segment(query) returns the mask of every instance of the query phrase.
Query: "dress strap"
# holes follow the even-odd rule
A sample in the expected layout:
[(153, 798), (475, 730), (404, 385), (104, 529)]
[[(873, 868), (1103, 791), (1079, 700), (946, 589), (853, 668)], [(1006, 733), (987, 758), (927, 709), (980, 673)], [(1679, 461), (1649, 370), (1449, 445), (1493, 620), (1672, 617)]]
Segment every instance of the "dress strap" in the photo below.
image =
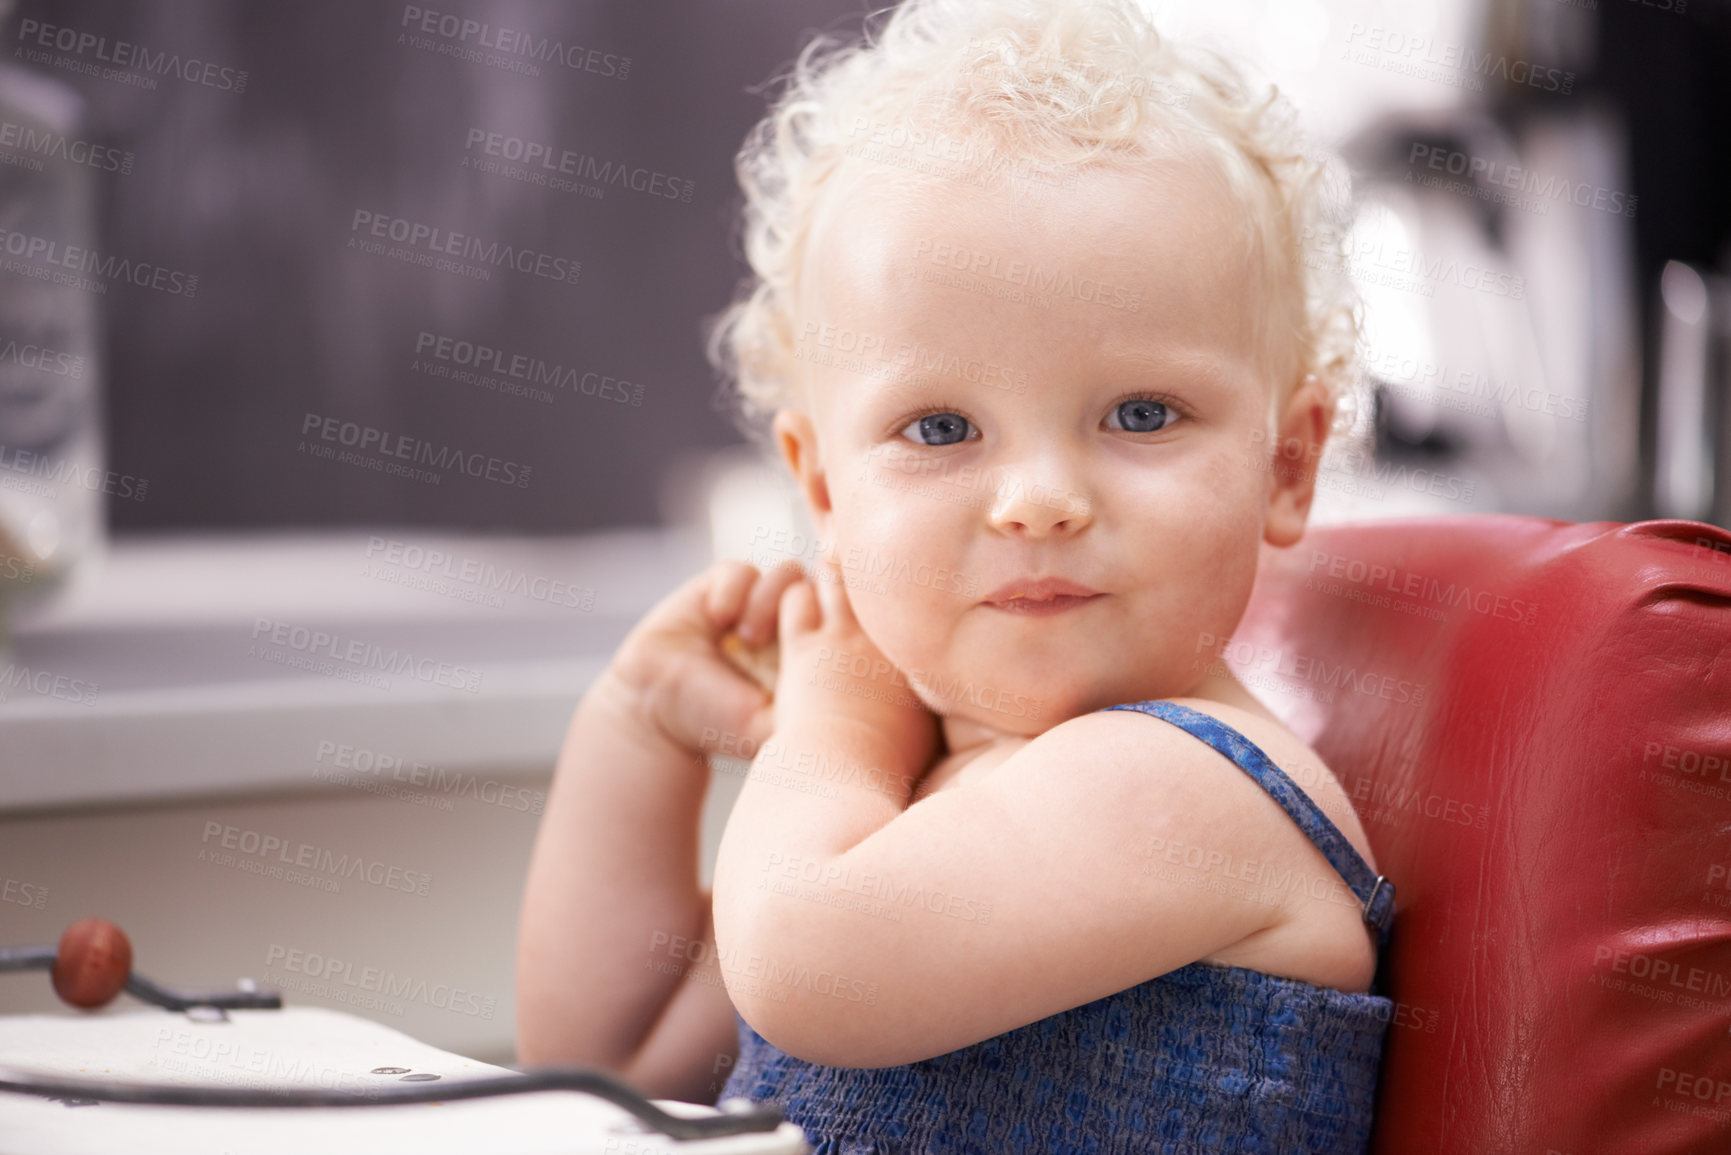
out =
[(1340, 830), (1266, 753), (1236, 729), (1211, 716), (1167, 700), (1148, 700), (1102, 708), (1106, 710), (1132, 710), (1165, 720), (1199, 738), (1238, 765), (1279, 804), (1323, 854), (1361, 901), (1364, 921), (1377, 931), (1380, 948), (1386, 947), (1393, 915), (1395, 886), (1383, 876), (1376, 874)]

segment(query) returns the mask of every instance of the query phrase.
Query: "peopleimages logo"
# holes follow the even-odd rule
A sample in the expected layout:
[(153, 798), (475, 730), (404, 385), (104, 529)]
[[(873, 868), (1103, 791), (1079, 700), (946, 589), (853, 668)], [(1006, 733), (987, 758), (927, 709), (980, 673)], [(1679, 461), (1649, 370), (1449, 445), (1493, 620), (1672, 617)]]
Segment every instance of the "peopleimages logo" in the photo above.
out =
[(103, 255), (92, 249), (63, 244), (58, 240), (0, 227), (0, 253), (19, 260), (3, 262), (7, 271), (100, 294), (108, 291), (104, 280), (89, 280), (83, 274), (191, 298), (197, 294), (198, 276), (145, 262), (138, 262), (111, 254)]
[[(601, 191), (610, 184), (657, 198), (689, 203), (694, 196), (695, 181), (673, 177), (656, 170), (628, 165), (540, 142), (474, 127), (468, 130), (464, 152), (517, 163), (523, 166), (522, 170), (505, 172), (529, 183), (565, 191), (582, 191), (585, 186)], [(578, 180), (592, 183), (588, 186), (577, 185)], [(465, 165), (474, 158), (465, 155)]]
[[(1525, 277), (1450, 257), (1429, 257), (1419, 250), (1393, 245), (1374, 235), (1351, 237), (1331, 227), (1306, 225), (1300, 239), (1310, 247), (1303, 260), (1310, 267), (1351, 273), (1354, 278), (1432, 296), (1435, 288), (1422, 282), (1453, 283), (1463, 288), (1512, 299), (1524, 299)], [(1385, 274), (1396, 274), (1398, 279), (1392, 279)]]
[[(1457, 85), (1482, 91), (1482, 78), (1494, 77), (1513, 84), (1566, 95), (1572, 94), (1576, 73), (1485, 50), (1481, 53), (1470, 45), (1437, 41), (1429, 34), (1415, 34), (1352, 21), (1346, 39), (1346, 54), (1357, 63), (1371, 63), (1374, 58), (1407, 66), (1390, 69), (1436, 80), (1452, 74), (1453, 79), (1475, 81), (1470, 85)], [(1352, 55), (1352, 49), (1369, 50), (1369, 55)]]
[[(388, 472), (402, 471), (422, 472), (400, 462), (410, 462), (438, 469), (455, 469), (464, 474), (515, 487), (528, 487), (531, 473), (530, 466), (434, 443), (408, 435), (396, 434), (371, 426), (308, 412), (303, 416), (302, 439), (312, 436), (314, 449), (322, 448), (318, 442), (335, 443), (357, 451), (350, 455), (379, 454), (377, 458), (365, 458), (352, 462)], [(301, 451), (308, 451), (308, 443), (302, 440)], [(394, 458), (394, 462), (384, 463), (382, 458)]]
[(474, 774), (450, 770), (420, 761), (407, 762), (403, 758), (330, 740), (320, 740), (315, 755), (319, 777), (329, 780), (331, 768), (353, 772), (354, 780), (388, 786), (385, 779), (425, 788), (433, 793), (451, 798), (470, 797), (488, 805), (538, 815), (542, 813), (546, 798), (545, 793), (491, 780), (481, 780)]
[(11, 362), (23, 367), (59, 376), (68, 376), (78, 379), (82, 378), (85, 366), (84, 355), (66, 353), (44, 346), (7, 339), (0, 346), (0, 364)]
[(1308, 574), (1343, 579), (1348, 583), (1454, 608), (1463, 607), (1482, 615), (1525, 625), (1536, 624), (1538, 604), (1489, 589), (1451, 581), (1445, 585), (1441, 579), (1417, 573), (1400, 566), (1368, 562), (1362, 559), (1321, 550), (1313, 550)]
[(45, 909), (48, 897), (48, 891), (46, 887), (26, 881), (0, 876), (0, 901), (11, 903), (39, 910)]
[[(156, 87), (150, 76), (172, 76), (183, 81), (237, 94), (245, 93), (249, 72), (165, 51), (153, 51), (142, 45), (108, 38), (69, 27), (45, 23), (34, 19), (22, 19), (19, 24), (16, 54), (34, 63), (49, 64), (108, 79), (137, 84), (150, 89)], [(144, 73), (149, 76), (136, 78), (121, 74), (109, 75), (113, 70), (62, 58), (54, 61), (45, 50), (53, 50)]]
[(359, 670), (407, 675), (425, 683), (460, 689), (474, 694), (480, 691), (482, 671), (417, 655), (413, 652), (273, 619), (257, 618), (251, 636), (254, 643), (248, 650), (248, 656), (269, 657), (268, 645), (308, 657), (315, 656), (349, 664)]
[(489, 50), (531, 75), (539, 75), (532, 62), (557, 64), (574, 71), (582, 71), (623, 81), (628, 78), (633, 59), (506, 27), (414, 6), (404, 6), (400, 28), (427, 38), (437, 37), (443, 44), (430, 41), (411, 41), (412, 46), (483, 63), (493, 63), (479, 50)]
[(19, 689), (42, 696), (87, 706), (94, 706), (99, 686), (71, 676), (9, 662), (0, 672), (0, 703), (5, 702), (13, 692)]
[[(20, 150), (20, 160), (59, 160), (104, 171), (127, 175), (132, 171), (134, 160), (133, 153), (71, 137), (50, 130), (0, 119), (0, 148)], [(0, 162), (13, 163), (5, 158), (12, 155), (0, 153)], [(35, 170), (42, 168), (39, 163), (24, 166)]]
[(421, 896), (428, 895), (432, 876), (429, 872), (407, 869), (356, 853), (338, 853), (334, 850), (260, 831), (207, 820), (201, 840), (200, 861), (212, 861), (220, 865), (234, 865), (210, 853), (209, 845), (214, 838), (218, 848), (235, 851), (249, 857), (267, 859), (342, 879), (358, 879), (374, 886)]
[(902, 338), (812, 320), (804, 323), (793, 356), (804, 361), (884, 379), (910, 374), (918, 385), (928, 383), (932, 377), (943, 376), (1019, 394), (1026, 392), (1028, 375), (1025, 371), (939, 349)]
[[(577, 284), (581, 273), (582, 262), (449, 230), (406, 218), (357, 209), (353, 215), (348, 246), (412, 263), (486, 279), (490, 274), (486, 266), (508, 269), (558, 282)], [(381, 240), (389, 240), (400, 247), (387, 251)]]
[(969, 276), (1027, 289), (1037, 301), (1060, 297), (1134, 313), (1139, 310), (1141, 291), (1111, 285), (1089, 276), (1078, 277), (1073, 271), (1047, 268), (1017, 259), (1005, 260), (1001, 255), (923, 238), (916, 243), (914, 255), (916, 263), (924, 262)]
[(818, 649), (815, 672), (808, 682), (860, 696), (887, 699), (889, 689), (920, 689), (948, 703), (965, 702), (981, 708), (1014, 716), (1038, 718), (1043, 702), (1003, 688), (995, 688), (960, 675), (951, 676), (913, 666), (901, 669), (880, 658), (824, 646)]
[(1411, 183), (1414, 169), (1421, 164), (1435, 171), (1533, 195), (1542, 209), (1547, 202), (1559, 201), (1633, 218), (1636, 214), (1638, 197), (1581, 181), (1575, 181), (1463, 152), (1414, 142), (1409, 153), (1407, 181)]
[[(144, 501), (149, 489), (148, 480), (90, 466), (80, 466), (76, 460), (55, 454), (44, 454), (0, 443), (0, 471), (22, 474), (23, 478), (0, 477), (0, 488), (14, 489), (53, 499), (57, 492), (55, 485), (68, 484), (130, 500)], [(42, 482), (35, 486), (23, 479)]]
[[(416, 362), (411, 366), (441, 377), (449, 377), (469, 383), (481, 383), (489, 372), (523, 384), (528, 395), (552, 401), (552, 394), (530, 386), (547, 386), (615, 402), (642, 406), (644, 385), (600, 373), (548, 362), (541, 358), (422, 330), (418, 334), (415, 343)], [(445, 370), (443, 366), (422, 366), (419, 357), (458, 366), (457, 371)], [(471, 375), (460, 370), (474, 370)]]
[[(266, 965), (313, 980), (316, 985), (311, 987), (295, 984), (304, 993), (335, 996), (359, 990), (490, 1020), (495, 1014), (498, 999), (444, 983), (429, 983), (426, 979), (372, 966), (357, 966), (353, 961), (274, 943), (267, 948)], [(279, 979), (275, 985), (288, 986)]]
[[(508, 567), (498, 567), (491, 562), (469, 557), (463, 557), (396, 539), (370, 535), (365, 552), (366, 559), (378, 559), (393, 567), (435, 579), (443, 578), (493, 594), (511, 594), (546, 604), (589, 611), (594, 609), (596, 589)], [(381, 566), (371, 561), (363, 566), (362, 575), (400, 581), (402, 578), (387, 578)], [(495, 608), (503, 607), (502, 597)]]

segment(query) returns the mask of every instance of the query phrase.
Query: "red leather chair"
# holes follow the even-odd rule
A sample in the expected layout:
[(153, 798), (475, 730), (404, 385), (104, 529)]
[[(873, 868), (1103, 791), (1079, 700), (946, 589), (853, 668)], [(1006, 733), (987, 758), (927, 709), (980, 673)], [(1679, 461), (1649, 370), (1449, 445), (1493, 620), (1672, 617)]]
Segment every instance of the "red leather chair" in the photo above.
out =
[(1337, 771), (1365, 824), (1379, 867), (1397, 887), (1396, 920), (1382, 975), (1396, 1010), (1387, 1036), (1372, 1149), (1379, 1155), (1567, 1155), (1731, 1153), (1731, 532), (1691, 521), (1576, 523), (1504, 514), (1315, 527), (1291, 550), (1267, 549), (1250, 607), (1224, 656), (1236, 673)]

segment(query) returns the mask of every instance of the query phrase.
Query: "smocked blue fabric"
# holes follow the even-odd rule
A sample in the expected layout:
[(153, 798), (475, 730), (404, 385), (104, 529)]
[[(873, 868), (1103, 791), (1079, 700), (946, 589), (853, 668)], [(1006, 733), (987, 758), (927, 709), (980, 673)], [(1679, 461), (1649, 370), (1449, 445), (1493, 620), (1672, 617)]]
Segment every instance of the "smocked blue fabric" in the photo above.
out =
[[(1244, 968), (1194, 962), (1125, 990), (937, 1057), (890, 1068), (839, 1068), (804, 1062), (773, 1047), (736, 1014), (741, 1052), (720, 1097), (776, 1103), (806, 1134), (815, 1155), (992, 1155), (1075, 1152), (1105, 1155), (1360, 1153), (1367, 1150), (1383, 1042), (1394, 1006), (1374, 982), (1370, 993), (1349, 993)], [(1393, 885), (1373, 872), (1330, 820), (1246, 737), (1213, 717), (1161, 699), (1108, 707), (1141, 712), (1183, 728), (1230, 758), (1266, 789), (1322, 851), (1364, 904), (1364, 917), (1384, 947), (1393, 913)]]

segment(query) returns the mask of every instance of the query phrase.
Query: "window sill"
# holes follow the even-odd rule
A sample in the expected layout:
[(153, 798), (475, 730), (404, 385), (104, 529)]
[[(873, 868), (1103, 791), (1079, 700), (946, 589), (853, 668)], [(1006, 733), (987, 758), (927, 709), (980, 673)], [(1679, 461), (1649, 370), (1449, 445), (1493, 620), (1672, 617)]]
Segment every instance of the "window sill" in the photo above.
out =
[(268, 791), (319, 789), (331, 772), (374, 777), (406, 790), (435, 784), (439, 775), (550, 773), (573, 707), (634, 623), (667, 592), (709, 563), (709, 541), (685, 529), (642, 529), (557, 539), (347, 533), (122, 539), (89, 565), (57, 600), (15, 617), (9, 646), (0, 658), (0, 812)]

